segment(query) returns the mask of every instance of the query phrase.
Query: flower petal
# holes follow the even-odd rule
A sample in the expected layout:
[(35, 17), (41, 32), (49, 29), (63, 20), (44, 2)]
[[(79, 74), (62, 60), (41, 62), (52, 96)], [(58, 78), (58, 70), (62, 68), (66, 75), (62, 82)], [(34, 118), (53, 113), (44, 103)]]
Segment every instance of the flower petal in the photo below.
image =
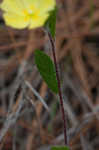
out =
[(28, 26), (29, 22), (29, 20), (26, 20), (26, 18), (22, 16), (16, 14), (8, 13), (4, 13), (3, 17), (4, 17), (6, 25), (13, 27), (17, 29), (22, 29)]
[(39, 0), (23, 0), (23, 2), (26, 8), (30, 8), (30, 6), (33, 6), (31, 5), (36, 6), (39, 4)]
[(37, 28), (43, 26), (45, 22), (49, 16), (49, 14), (47, 13), (42, 16), (35, 17), (35, 15), (33, 19), (32, 17), (29, 27), (29, 29)]
[(53, 10), (56, 4), (55, 0), (39, 0), (39, 9), (41, 13), (43, 13)]
[(53, 9), (54, 8), (56, 3), (55, 0), (23, 0), (25, 7), (27, 7), (29, 9), (33, 8), (32, 7), (32, 6), (38, 9), (40, 9), (38, 10), (42, 13), (47, 12)]
[(0, 4), (0, 8), (5, 11), (8, 12), (16, 13), (17, 14), (22, 15), (22, 12), (24, 8), (24, 6), (21, 0), (2, 0), (4, 1)]

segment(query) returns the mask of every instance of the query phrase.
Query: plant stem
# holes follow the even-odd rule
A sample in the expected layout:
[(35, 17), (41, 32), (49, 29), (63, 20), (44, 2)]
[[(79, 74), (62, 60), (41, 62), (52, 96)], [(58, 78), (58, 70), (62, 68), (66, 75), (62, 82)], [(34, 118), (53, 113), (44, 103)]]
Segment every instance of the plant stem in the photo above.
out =
[(64, 108), (63, 104), (63, 100), (61, 88), (60, 78), (59, 75), (57, 63), (55, 50), (55, 46), (54, 41), (50, 33), (48, 32), (49, 39), (52, 47), (52, 51), (54, 60), (55, 70), (56, 70), (56, 74), (58, 85), (59, 92), (60, 104), (61, 108), (62, 116), (64, 127), (64, 140), (66, 146), (67, 144), (67, 132), (66, 121)]

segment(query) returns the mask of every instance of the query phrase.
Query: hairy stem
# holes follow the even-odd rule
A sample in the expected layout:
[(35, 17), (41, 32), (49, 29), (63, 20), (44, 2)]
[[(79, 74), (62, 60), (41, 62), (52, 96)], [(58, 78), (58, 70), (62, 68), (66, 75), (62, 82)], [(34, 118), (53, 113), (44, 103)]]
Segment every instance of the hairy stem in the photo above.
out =
[(56, 58), (55, 47), (54, 41), (50, 33), (48, 32), (49, 39), (52, 47), (52, 51), (53, 55), (55, 68), (56, 70), (56, 74), (58, 85), (59, 92), (60, 104), (61, 108), (62, 116), (64, 127), (64, 141), (67, 146), (67, 132), (66, 121), (64, 108), (63, 103), (63, 99), (62, 95), (61, 86), (59, 74), (58, 69)]

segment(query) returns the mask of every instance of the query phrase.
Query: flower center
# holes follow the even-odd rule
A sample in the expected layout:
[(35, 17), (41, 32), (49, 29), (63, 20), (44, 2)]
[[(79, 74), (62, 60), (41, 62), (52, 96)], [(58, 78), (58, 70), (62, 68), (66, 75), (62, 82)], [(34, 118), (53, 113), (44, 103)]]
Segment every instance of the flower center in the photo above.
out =
[(29, 9), (24, 9), (23, 13), (25, 16), (25, 21), (29, 21), (31, 19), (35, 19), (36, 20), (37, 19), (39, 14), (39, 10), (35, 7), (34, 6), (30, 6)]

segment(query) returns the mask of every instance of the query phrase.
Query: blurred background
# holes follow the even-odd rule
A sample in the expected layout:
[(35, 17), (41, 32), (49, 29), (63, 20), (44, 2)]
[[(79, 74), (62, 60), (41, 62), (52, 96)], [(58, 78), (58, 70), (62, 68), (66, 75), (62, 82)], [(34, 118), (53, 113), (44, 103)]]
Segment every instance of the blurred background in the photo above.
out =
[[(43, 29), (41, 28), (33, 30), (16, 30), (5, 26), (2, 16), (2, 12), (0, 10), (0, 149), (5, 150), (50, 150), (51, 145), (64, 145), (63, 122), (61, 118), (61, 114), (59, 104), (59, 99), (57, 95), (53, 94), (46, 84), (42, 79), (38, 71), (34, 62), (34, 51), (37, 49), (43, 50), (46, 53), (52, 57), (52, 54), (49, 41), (47, 36)], [(56, 36), (56, 48), (57, 62), (59, 65), (59, 70), (61, 81), (63, 95), (64, 101), (64, 106), (67, 120), (68, 132), (68, 142), (71, 150), (99, 150), (99, 0), (57, 0), (58, 13), (57, 13)], [(46, 110), (45, 103), (49, 109), (50, 111)], [(43, 102), (42, 104), (41, 99)]]

